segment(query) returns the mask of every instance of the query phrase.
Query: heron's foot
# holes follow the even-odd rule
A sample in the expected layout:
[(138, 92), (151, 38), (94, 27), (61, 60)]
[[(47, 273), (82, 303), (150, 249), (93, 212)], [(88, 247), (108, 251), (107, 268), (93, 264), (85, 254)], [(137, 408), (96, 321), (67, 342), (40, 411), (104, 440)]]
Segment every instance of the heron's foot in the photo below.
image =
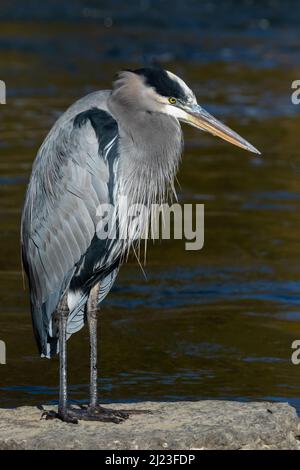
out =
[(48, 420), (58, 419), (64, 422), (73, 424), (77, 424), (79, 420), (89, 421), (112, 422), (118, 424), (123, 422), (128, 419), (130, 415), (137, 414), (149, 414), (153, 413), (149, 410), (130, 409), (126, 410), (117, 410), (109, 408), (104, 407), (100, 405), (92, 406), (80, 405), (80, 408), (71, 407), (65, 410), (58, 409), (58, 412), (52, 410), (43, 412), (41, 418)]
[(49, 420), (58, 419), (64, 422), (74, 424), (78, 424), (78, 420), (76, 416), (74, 415), (73, 411), (72, 411), (68, 409), (64, 410), (58, 410), (58, 413), (53, 410), (48, 411), (44, 411), (41, 416), (41, 419)]
[[(125, 409), (123, 410), (119, 410), (119, 412), (127, 414), (130, 416), (130, 415), (147, 414), (152, 414), (152, 412), (151, 410), (141, 409)], [(97, 407), (98, 408), (102, 408), (99, 404)], [(111, 411), (114, 411), (112, 408)]]
[(81, 405), (80, 409), (72, 408), (71, 411), (78, 420), (92, 421), (111, 422), (118, 424), (123, 422), (129, 418), (129, 414), (124, 410), (121, 411), (103, 407), (99, 405), (95, 406), (87, 406)]
[(114, 416), (114, 415), (118, 418), (122, 420), (121, 422), (130, 417), (130, 415), (139, 414), (149, 414), (153, 413), (149, 410), (147, 410), (141, 409), (143, 410), (135, 409), (125, 409), (117, 410), (110, 408), (103, 407), (103, 406), (99, 404), (97, 405), (88, 405), (90, 406), (84, 405), (80, 405), (81, 410), (84, 410), (87, 414), (88, 415), (90, 414), (100, 416)]

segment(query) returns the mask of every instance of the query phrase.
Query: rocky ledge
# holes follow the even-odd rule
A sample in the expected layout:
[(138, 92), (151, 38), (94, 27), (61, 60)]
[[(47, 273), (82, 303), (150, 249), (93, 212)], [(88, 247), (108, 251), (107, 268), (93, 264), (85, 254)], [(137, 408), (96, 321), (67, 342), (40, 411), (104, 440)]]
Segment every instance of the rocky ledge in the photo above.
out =
[[(194, 402), (147, 402), (135, 404), (125, 404), (111, 405), (110, 408), (125, 409), (149, 409), (152, 414), (135, 414), (121, 424), (82, 421), (77, 424), (67, 424), (57, 420), (41, 420), (41, 411), (34, 407), (22, 407), (14, 409), (0, 409), (0, 449), (126, 449), (130, 450), (143, 449), (186, 449), (300, 449), (300, 432), (299, 419), (294, 408), (285, 403), (252, 402), (248, 403), (209, 400)], [(52, 407), (43, 407), (48, 410)]]

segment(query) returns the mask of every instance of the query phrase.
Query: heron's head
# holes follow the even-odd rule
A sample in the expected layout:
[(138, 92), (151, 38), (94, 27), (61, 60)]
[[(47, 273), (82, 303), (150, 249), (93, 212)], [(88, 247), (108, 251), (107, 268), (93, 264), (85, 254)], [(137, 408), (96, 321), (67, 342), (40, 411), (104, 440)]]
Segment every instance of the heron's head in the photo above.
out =
[(128, 108), (138, 111), (143, 111), (152, 113), (157, 112), (166, 114), (182, 122), (184, 122), (204, 131), (206, 131), (248, 151), (258, 154), (261, 153), (248, 142), (224, 124), (218, 120), (202, 108), (197, 102), (195, 95), (182, 79), (170, 72), (158, 67), (147, 67), (139, 69), (123, 71), (119, 74), (117, 79), (114, 84), (113, 95)]

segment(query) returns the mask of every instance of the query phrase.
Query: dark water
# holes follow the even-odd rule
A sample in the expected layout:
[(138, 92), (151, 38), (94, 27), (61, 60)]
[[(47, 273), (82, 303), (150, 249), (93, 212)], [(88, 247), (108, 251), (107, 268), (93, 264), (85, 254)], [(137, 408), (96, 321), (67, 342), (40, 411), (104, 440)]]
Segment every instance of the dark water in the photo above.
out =
[[(182, 241), (157, 242), (148, 252), (147, 282), (133, 259), (124, 267), (115, 287), (105, 302), (101, 324), (101, 390), (103, 400), (161, 400), (215, 398), (284, 400), (300, 407), (300, 367), (291, 364), (291, 342), (300, 338), (300, 200), (299, 107), (291, 104), (291, 81), (300, 78), (299, 30), (300, 2), (260, 1), (139, 1), (132, 2), (110, 1), (2, 1), (0, 7), (0, 78), (7, 83), (7, 105), (0, 105), (0, 227), (1, 233), (0, 276), (0, 338), (7, 343), (7, 365), (0, 365), (0, 407), (56, 401), (57, 397), (57, 360), (39, 360), (32, 335), (27, 292), (23, 289), (19, 252), (19, 227), (21, 206), (32, 161), (46, 133), (58, 115), (75, 99), (93, 90), (109, 87), (116, 70), (146, 63), (154, 59), (184, 78), (197, 93), (199, 103), (229, 124), (263, 152), (263, 158), (259, 159), (190, 128), (185, 129), (186, 148), (179, 175), (181, 202), (205, 202), (205, 247), (200, 252), (187, 252)], [(69, 340), (71, 399), (86, 400), (88, 391), (88, 342), (86, 329)]]

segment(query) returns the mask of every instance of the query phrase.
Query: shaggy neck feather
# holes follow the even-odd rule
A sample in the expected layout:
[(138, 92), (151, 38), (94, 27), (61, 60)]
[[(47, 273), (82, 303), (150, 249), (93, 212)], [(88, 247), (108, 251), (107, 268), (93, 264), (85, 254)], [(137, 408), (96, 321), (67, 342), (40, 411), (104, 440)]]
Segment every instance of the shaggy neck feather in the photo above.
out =
[(166, 201), (169, 190), (174, 191), (174, 180), (181, 154), (182, 148), (182, 134), (180, 124), (176, 119), (161, 113), (137, 112), (133, 120), (127, 112), (126, 123), (119, 121), (119, 125), (120, 139), (119, 143), (120, 159), (120, 165), (119, 170), (122, 183), (122, 193), (130, 197), (132, 203), (141, 203), (147, 206), (153, 203)]

